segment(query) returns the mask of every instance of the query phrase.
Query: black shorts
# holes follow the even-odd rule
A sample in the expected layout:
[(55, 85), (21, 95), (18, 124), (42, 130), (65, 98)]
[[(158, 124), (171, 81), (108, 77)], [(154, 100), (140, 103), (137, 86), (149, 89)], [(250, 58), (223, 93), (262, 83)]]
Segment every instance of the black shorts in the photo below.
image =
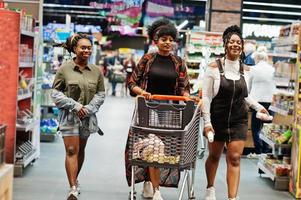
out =
[(230, 128), (225, 127), (221, 127), (217, 125), (213, 124), (213, 128), (215, 132), (214, 139), (214, 141), (224, 142), (237, 141), (246, 141), (247, 137), (248, 125), (247, 123), (234, 123), (236, 124), (231, 124)]

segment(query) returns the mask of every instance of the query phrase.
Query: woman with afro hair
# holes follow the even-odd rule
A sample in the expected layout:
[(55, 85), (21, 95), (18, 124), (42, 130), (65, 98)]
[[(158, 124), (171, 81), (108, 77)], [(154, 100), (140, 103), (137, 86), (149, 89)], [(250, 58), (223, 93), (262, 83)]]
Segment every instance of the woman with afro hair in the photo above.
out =
[(209, 65), (204, 76), (203, 95), (204, 111), (204, 134), (207, 138), (209, 132), (214, 132), (214, 141), (209, 144), (209, 155), (205, 164), (207, 180), (207, 187), (205, 196), (205, 200), (216, 200), (214, 184), (217, 169), (219, 164), (220, 158), (226, 145), (227, 151), (226, 156), (227, 170), (228, 200), (237, 200), (237, 196), (240, 177), (240, 158), (243, 151), (248, 129), (248, 106), (250, 106), (258, 112), (268, 114), (267, 110), (262, 106), (248, 96), (248, 91), (244, 76), (243, 59), (243, 53), (244, 43), (241, 31), (239, 27), (235, 25), (227, 28), (223, 34), (223, 40), (225, 51), (225, 55), (223, 59), (218, 59)]
[[(149, 38), (153, 40), (158, 49), (157, 52), (145, 54), (140, 60), (127, 83), (132, 95), (142, 95), (148, 99), (152, 94), (171, 95), (189, 96), (189, 84), (186, 65), (184, 61), (179, 57), (172, 54), (173, 44), (177, 38), (177, 30), (173, 24), (168, 20), (164, 19), (161, 19), (154, 22), (148, 29)], [(162, 169), (152, 167), (140, 168), (135, 171), (135, 183), (144, 181), (144, 185), (142, 194), (144, 198), (153, 198), (153, 200), (162, 200), (162, 198), (159, 190), (159, 186), (173, 187), (177, 187), (180, 177), (179, 171), (176, 169)], [(125, 155), (126, 161), (126, 174), (129, 187), (131, 184), (131, 166), (128, 160), (128, 143), (127, 143)]]

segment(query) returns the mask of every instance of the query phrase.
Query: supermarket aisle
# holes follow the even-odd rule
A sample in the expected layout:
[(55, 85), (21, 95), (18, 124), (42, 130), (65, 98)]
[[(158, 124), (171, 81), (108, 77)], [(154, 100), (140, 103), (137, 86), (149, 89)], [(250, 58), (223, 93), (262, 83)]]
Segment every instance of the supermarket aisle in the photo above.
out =
[[(106, 136), (101, 137), (97, 135), (90, 137), (87, 148), (86, 161), (79, 179), (82, 186), (81, 200), (126, 200), (128, 195), (129, 188), (127, 186), (125, 179), (123, 154), (134, 103), (134, 98), (111, 97), (107, 97), (106, 101), (99, 114), (100, 124)], [(41, 143), (41, 158), (32, 166), (26, 170), (23, 177), (14, 179), (14, 200), (64, 200), (68, 190), (66, 177), (64, 167), (64, 147), (60, 137), (55, 143)], [(253, 160), (243, 159), (242, 164), (240, 195), (240, 199), (245, 200), (261, 199), (276, 200), (293, 199), (289, 193), (285, 192), (274, 191), (270, 180), (260, 178), (257, 173), (256, 164)], [(226, 170), (224, 158), (218, 171), (216, 182), (217, 192), (218, 190), (217, 199), (226, 199), (226, 185), (225, 176)], [(205, 181), (204, 164), (204, 160), (199, 160), (196, 181), (196, 190), (197, 200), (201, 200), (206, 183)], [(166, 200), (173, 200), (177, 199), (178, 189), (163, 188), (162, 193)], [(141, 200), (141, 184), (137, 187), (138, 195), (137, 200)]]

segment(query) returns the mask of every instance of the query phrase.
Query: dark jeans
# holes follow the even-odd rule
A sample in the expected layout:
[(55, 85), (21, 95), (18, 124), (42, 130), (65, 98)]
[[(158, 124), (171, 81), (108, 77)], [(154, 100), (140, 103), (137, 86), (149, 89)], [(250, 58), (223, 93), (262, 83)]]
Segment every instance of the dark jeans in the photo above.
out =
[(112, 86), (112, 95), (115, 96), (116, 94), (116, 90), (117, 82), (111, 82)]
[[(254, 144), (255, 148), (255, 153), (258, 154), (262, 153), (266, 153), (270, 152), (269, 145), (263, 141), (259, 138), (259, 135), (263, 126), (263, 121), (259, 120), (261, 119), (256, 118), (256, 113), (258, 113), (254, 110), (253, 109), (251, 123), (251, 127), (253, 139)], [(268, 110), (270, 103), (260, 102), (258, 102)], [(275, 114), (271, 111), (269, 111), (270, 115), (274, 116), (273, 115)]]

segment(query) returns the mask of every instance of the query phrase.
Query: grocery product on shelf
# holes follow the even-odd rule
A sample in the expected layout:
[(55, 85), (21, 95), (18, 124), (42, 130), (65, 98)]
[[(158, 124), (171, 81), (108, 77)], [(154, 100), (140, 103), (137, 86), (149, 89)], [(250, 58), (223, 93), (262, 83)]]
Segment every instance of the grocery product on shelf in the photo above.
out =
[(58, 123), (56, 119), (51, 118), (49, 119), (42, 119), (40, 122), (40, 127), (41, 133), (50, 134), (56, 134), (58, 126)]
[(198, 94), (202, 87), (202, 80), (205, 70), (209, 63), (213, 62), (216, 58), (221, 56), (224, 52), (222, 37), (222, 33), (206, 32), (200, 31), (197, 29), (193, 29), (186, 32), (186, 45), (185, 58), (188, 69), (188, 73), (191, 79), (190, 81), (192, 90), (191, 94)]
[(274, 124), (264, 124), (262, 130), (262, 134), (272, 141), (278, 144), (282, 144), (287, 143), (290, 139), (292, 135), (291, 127), (290, 126)]
[(282, 134), (275, 139), (277, 140), (275, 140), (277, 144), (282, 144), (288, 142), (292, 135), (292, 131), (290, 130), (288, 130), (286, 131)]

